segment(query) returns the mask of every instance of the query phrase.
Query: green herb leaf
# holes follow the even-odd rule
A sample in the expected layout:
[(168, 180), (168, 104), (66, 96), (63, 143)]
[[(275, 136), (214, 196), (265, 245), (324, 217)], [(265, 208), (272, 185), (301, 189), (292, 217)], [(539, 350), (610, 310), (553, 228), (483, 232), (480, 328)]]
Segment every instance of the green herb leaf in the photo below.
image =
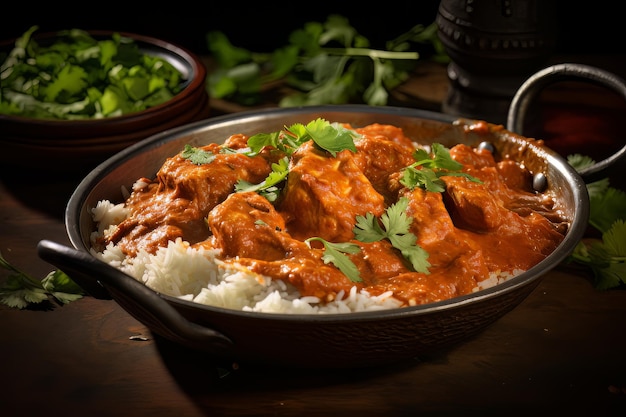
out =
[[(586, 185), (589, 194), (590, 202), (590, 213), (589, 224), (601, 232), (607, 232), (617, 219), (624, 219), (624, 213), (626, 213), (626, 193), (620, 190), (610, 187), (609, 178), (604, 178)], [(575, 169), (579, 171), (596, 163), (592, 158), (578, 154), (574, 154), (567, 157), (568, 163)]]
[(435, 192), (439, 193), (445, 191), (445, 183), (439, 177), (436, 172), (431, 169), (427, 168), (418, 169), (414, 166), (410, 166), (404, 169), (400, 183), (409, 188), (409, 189), (413, 189), (417, 187), (424, 189), (431, 192)]
[(181, 157), (187, 159), (194, 164), (199, 165), (208, 164), (212, 162), (216, 157), (214, 153), (205, 150), (200, 148), (194, 147), (186, 143), (183, 150), (181, 153)]
[[(567, 157), (567, 161), (573, 168), (579, 171), (592, 165), (597, 162), (590, 157), (578, 154), (572, 154)], [(609, 178), (604, 178), (597, 181), (587, 184), (587, 188), (590, 198), (592, 199), (598, 196), (602, 196), (606, 192), (609, 187)]]
[(602, 235), (602, 240), (581, 241), (567, 260), (589, 267), (594, 275), (594, 287), (598, 289), (604, 290), (617, 287), (626, 283), (626, 223), (621, 219), (614, 222), (610, 228)]
[(590, 211), (589, 224), (601, 232), (607, 232), (613, 226), (616, 221), (624, 219), (626, 211), (626, 192), (615, 188), (609, 187), (601, 194), (595, 193), (590, 198)]
[(243, 180), (239, 180), (236, 185), (236, 191), (255, 191), (264, 196), (270, 201), (276, 201), (281, 190), (276, 186), (288, 177), (289, 158), (297, 148), (306, 142), (312, 140), (320, 148), (329, 152), (332, 156), (336, 156), (337, 152), (347, 149), (356, 152), (354, 140), (360, 136), (354, 130), (348, 129), (337, 123), (331, 123), (326, 120), (319, 118), (306, 124), (295, 123), (278, 132), (256, 134), (248, 138), (247, 144), (250, 149), (249, 156), (257, 155), (264, 147), (269, 146), (277, 149), (287, 155), (277, 164), (272, 164), (272, 171), (266, 179), (260, 183), (255, 185)]
[(81, 287), (76, 284), (70, 277), (60, 270), (56, 270), (50, 272), (41, 282), (43, 289), (49, 294), (59, 301), (64, 304), (80, 299), (84, 293)]
[(567, 156), (567, 160), (570, 165), (575, 169), (579, 171), (590, 166), (596, 162), (590, 157), (585, 155), (577, 154), (572, 154)]
[(251, 150), (253, 154), (258, 154), (263, 148), (267, 146), (276, 148), (283, 151), (288, 154), (292, 153), (286, 151), (288, 150), (282, 147), (281, 136), (281, 132), (273, 132), (271, 133), (259, 133), (252, 136), (248, 139), (247, 143)]
[(357, 221), (353, 231), (357, 240), (364, 242), (372, 242), (387, 239), (391, 242), (392, 246), (401, 251), (405, 259), (409, 261), (415, 271), (429, 274), (428, 268), (432, 265), (428, 262), (428, 253), (416, 243), (417, 237), (409, 231), (412, 220), (406, 215), (406, 211), (409, 201), (406, 197), (402, 197), (394, 204), (390, 206), (380, 218), (381, 227), (376, 218), (369, 212), (364, 216), (357, 216), (356, 221)]
[[(370, 105), (386, 105), (390, 91), (406, 80), (414, 69), (420, 56), (419, 51), (409, 51), (413, 45), (431, 45), (436, 53), (434, 59), (439, 62), (448, 62), (447, 55), (437, 35), (437, 27), (435, 22), (428, 26), (417, 25), (399, 37), (388, 42), (384, 50), (371, 48), (369, 40), (358, 33), (345, 16), (329, 15), (325, 22), (309, 22), (289, 35), (288, 44), (268, 54), (249, 51), (232, 45), (223, 32), (210, 32), (207, 36), (207, 46), (219, 66), (209, 78), (208, 87), (213, 97), (229, 99), (245, 105), (257, 104), (262, 100), (261, 93), (264, 86), (281, 81), (296, 90), (282, 98), (278, 104), (282, 107), (328, 104), (344, 104), (350, 102), (364, 102)], [(238, 71), (242, 66), (254, 64), (255, 71)]]
[(81, 298), (84, 294), (83, 290), (69, 278), (66, 274), (59, 270), (51, 272), (41, 281), (19, 270), (11, 264), (0, 254), (0, 267), (10, 272), (4, 283), (0, 288), (0, 302), (10, 307), (22, 309), (27, 307), (32, 304), (38, 304), (52, 299), (61, 304), (66, 304)]
[(358, 245), (351, 243), (332, 243), (318, 237), (312, 237), (305, 240), (305, 243), (310, 246), (310, 242), (314, 241), (318, 241), (322, 243), (324, 247), (324, 255), (321, 257), (325, 264), (331, 263), (336, 267), (353, 282), (362, 282), (362, 279), (356, 265), (344, 253), (350, 253), (352, 254), (360, 252), (360, 248)]
[(276, 201), (280, 191), (277, 185), (285, 179), (289, 172), (288, 167), (289, 159), (285, 157), (277, 162), (272, 164), (272, 171), (265, 180), (258, 184), (255, 184), (239, 179), (235, 185), (235, 192), (257, 192), (271, 202)]
[(356, 148), (354, 142), (354, 138), (359, 136), (354, 130), (348, 129), (338, 124), (331, 124), (323, 119), (319, 118), (308, 123), (305, 128), (306, 132), (319, 147), (329, 152), (334, 157), (339, 152), (346, 149), (356, 153)]
[(182, 89), (183, 74), (163, 57), (143, 54), (134, 40), (115, 33), (109, 39), (97, 40), (84, 31), (77, 29), (58, 32), (58, 38), (50, 45), (40, 45), (32, 36), (39, 27), (33, 26), (16, 41), (14, 47), (0, 67), (0, 114), (15, 114), (26, 117), (52, 119), (84, 119), (116, 116), (139, 111), (158, 105), (170, 99)]
[(445, 183), (439, 178), (443, 176), (460, 176), (474, 182), (481, 183), (479, 179), (461, 171), (463, 165), (450, 156), (449, 149), (438, 143), (433, 143), (431, 147), (432, 158), (425, 149), (417, 149), (413, 155), (416, 162), (405, 168), (400, 183), (410, 189), (418, 187), (433, 192), (441, 192), (445, 191)]
[[(589, 225), (602, 233), (602, 239), (584, 239), (577, 245), (572, 254), (566, 258), (565, 263), (572, 262), (588, 267), (594, 275), (594, 288), (604, 290), (626, 285), (626, 227), (625, 223), (626, 203), (626, 193), (610, 186), (608, 177), (588, 184), (587, 188), (590, 199), (590, 208)], [(567, 157), (568, 163), (577, 170), (584, 169), (596, 163), (592, 158), (578, 154), (572, 154)]]

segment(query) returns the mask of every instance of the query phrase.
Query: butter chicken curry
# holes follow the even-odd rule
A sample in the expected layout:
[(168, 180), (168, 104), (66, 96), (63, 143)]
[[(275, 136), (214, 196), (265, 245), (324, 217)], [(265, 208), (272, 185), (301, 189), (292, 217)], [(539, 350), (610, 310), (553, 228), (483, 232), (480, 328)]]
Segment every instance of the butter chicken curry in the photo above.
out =
[[(220, 250), (220, 259), (244, 266), (252, 272), (292, 283), (303, 296), (314, 295), (325, 301), (333, 300), (342, 289), (347, 293), (354, 286), (375, 295), (390, 291), (408, 306), (442, 300), (476, 291), (484, 280), (510, 276), (532, 267), (552, 252), (562, 240), (568, 224), (560, 218), (551, 197), (532, 191), (530, 171), (513, 159), (496, 159), (490, 151), (460, 144), (447, 149), (434, 144), (426, 148), (417, 145), (396, 126), (376, 124), (355, 128), (318, 119), (306, 125), (295, 125), (280, 132), (251, 136), (235, 134), (221, 144), (211, 144), (197, 148), (190, 147), (166, 160), (154, 179), (141, 179), (125, 203), (131, 214), (101, 244), (116, 243), (128, 257), (142, 250), (152, 253), (179, 237), (193, 245)], [(487, 129), (486, 124), (477, 123), (471, 129)]]

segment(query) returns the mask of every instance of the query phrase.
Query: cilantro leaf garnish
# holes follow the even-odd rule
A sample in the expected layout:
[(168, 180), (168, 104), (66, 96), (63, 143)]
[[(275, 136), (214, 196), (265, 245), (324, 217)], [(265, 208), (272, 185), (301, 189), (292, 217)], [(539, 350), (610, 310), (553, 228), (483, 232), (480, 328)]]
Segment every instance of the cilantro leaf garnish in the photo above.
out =
[(445, 189), (445, 183), (439, 178), (443, 176), (459, 176), (464, 177), (473, 182), (481, 183), (480, 180), (466, 173), (461, 172), (463, 165), (453, 159), (450, 155), (449, 150), (439, 143), (432, 143), (431, 148), (432, 157), (423, 149), (417, 149), (413, 155), (416, 162), (405, 168), (400, 183), (412, 190), (418, 187), (433, 192), (443, 192)]
[(357, 244), (349, 243), (337, 243), (329, 242), (319, 237), (312, 237), (305, 240), (305, 243), (310, 246), (310, 242), (315, 241), (321, 242), (324, 247), (324, 255), (321, 257), (325, 264), (331, 263), (335, 266), (353, 282), (362, 282), (359, 271), (356, 266), (344, 253), (356, 253), (360, 252), (360, 248)]
[(310, 140), (314, 141), (319, 148), (327, 151), (336, 157), (336, 153), (346, 149), (356, 152), (356, 148), (354, 143), (354, 139), (360, 136), (356, 131), (346, 128), (338, 123), (331, 123), (321, 118), (309, 122), (305, 125), (301, 123), (295, 123), (288, 127), (286, 126), (280, 132), (264, 133), (256, 134), (250, 137), (247, 143), (253, 154), (257, 154), (266, 146), (271, 146), (283, 152), (289, 156), (301, 145)]
[(271, 133), (259, 133), (252, 136), (248, 139), (247, 143), (250, 148), (253, 155), (258, 154), (265, 146), (275, 148), (289, 155), (292, 153), (293, 149), (298, 145), (292, 142), (288, 142), (281, 137), (281, 132), (273, 132)]
[(277, 164), (272, 164), (272, 171), (265, 180), (258, 184), (252, 184), (240, 179), (236, 185), (236, 191), (256, 191), (265, 196), (270, 201), (275, 201), (280, 191), (277, 184), (286, 179), (289, 172), (289, 158), (299, 146), (308, 141), (313, 141), (318, 148), (328, 151), (334, 157), (339, 152), (346, 149), (356, 153), (356, 147), (353, 140), (361, 136), (355, 131), (347, 128), (337, 123), (331, 123), (324, 119), (319, 118), (306, 124), (295, 123), (278, 132), (256, 134), (248, 138), (247, 144), (250, 149), (248, 156), (254, 156), (259, 154), (263, 148), (267, 146), (277, 149), (287, 155)]
[(255, 184), (240, 179), (235, 185), (235, 192), (242, 192), (249, 191), (257, 192), (268, 200), (272, 202), (276, 200), (280, 191), (277, 185), (287, 177), (288, 173), (288, 165), (289, 161), (287, 157), (284, 157), (276, 163), (271, 164), (272, 172), (261, 183)]
[(194, 164), (199, 165), (207, 164), (212, 162), (216, 158), (215, 154), (209, 151), (204, 150), (200, 148), (194, 147), (188, 144), (185, 144), (184, 148), (180, 155)]
[(392, 245), (401, 252), (405, 259), (409, 261), (415, 271), (429, 274), (428, 268), (432, 265), (428, 262), (428, 253), (416, 243), (417, 239), (415, 235), (409, 231), (412, 220), (407, 216), (406, 211), (409, 201), (406, 197), (402, 197), (394, 204), (390, 206), (380, 218), (381, 226), (373, 214), (368, 213), (364, 216), (357, 216), (357, 222), (353, 230), (355, 234), (356, 239), (363, 242), (372, 242), (384, 239), (388, 239)]
[(418, 187), (430, 191), (439, 193), (445, 191), (445, 184), (439, 177), (436, 172), (428, 168), (418, 169), (413, 165), (412, 165), (404, 169), (400, 182), (402, 184), (410, 189), (413, 189)]
[(462, 164), (452, 158), (448, 149), (439, 143), (432, 143), (431, 148), (432, 157), (423, 149), (417, 149), (414, 154), (414, 159), (416, 159), (416, 164), (430, 168), (452, 171), (459, 171), (463, 168)]
[(304, 139), (310, 137), (318, 147), (327, 151), (334, 157), (339, 152), (346, 149), (356, 153), (356, 148), (354, 142), (354, 138), (359, 136), (354, 130), (348, 129), (336, 123), (332, 124), (323, 119), (319, 118), (310, 122), (306, 126), (299, 124), (293, 125), (288, 131), (293, 132), (298, 131), (298, 137)]
[[(388, 208), (380, 218), (380, 223), (372, 213), (368, 213), (364, 216), (357, 216), (353, 231), (357, 240), (366, 243), (379, 241), (383, 239), (388, 239), (394, 248), (398, 249), (406, 260), (410, 263), (415, 271), (429, 274), (428, 268), (432, 265), (427, 261), (428, 253), (416, 243), (417, 237), (408, 230), (412, 221), (406, 214), (409, 200), (404, 197)], [(318, 237), (313, 237), (304, 241), (310, 246), (310, 241), (320, 241), (324, 246), (325, 253), (322, 258), (326, 264), (332, 263), (353, 282), (362, 282), (357, 266), (343, 253), (357, 253), (361, 250), (357, 244), (349, 243), (332, 243)]]
[(39, 44), (33, 36), (39, 26), (33, 26), (18, 38), (8, 56), (0, 65), (0, 114), (14, 114), (31, 118), (71, 120), (112, 117), (144, 110), (168, 101), (183, 88), (183, 74), (168, 60), (160, 56), (144, 54), (133, 39), (113, 33), (110, 38), (99, 40), (82, 30), (76, 29), (59, 31), (51, 44)]
[(81, 298), (84, 294), (82, 288), (72, 281), (71, 278), (60, 270), (52, 271), (41, 281), (23, 272), (12, 265), (0, 254), (0, 267), (10, 272), (2, 286), (0, 286), (0, 302), (10, 307), (22, 309), (27, 307), (32, 304), (38, 304), (46, 301), (53, 300), (60, 304), (66, 304)]

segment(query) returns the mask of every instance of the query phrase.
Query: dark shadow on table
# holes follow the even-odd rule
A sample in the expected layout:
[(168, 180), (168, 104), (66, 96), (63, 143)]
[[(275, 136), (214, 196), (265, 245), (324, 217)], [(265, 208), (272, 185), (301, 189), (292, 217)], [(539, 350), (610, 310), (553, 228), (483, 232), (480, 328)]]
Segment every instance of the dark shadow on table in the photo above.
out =
[[(290, 368), (274, 366), (270, 363), (239, 364), (237, 369), (232, 369), (229, 363), (219, 363), (205, 353), (186, 348), (154, 334), (155, 344), (167, 368), (180, 387), (208, 416), (226, 412), (230, 415), (250, 415), (250, 401), (258, 403), (258, 415), (334, 415), (340, 411), (346, 415), (358, 411), (360, 416), (379, 415), (414, 415), (413, 411), (405, 410), (402, 404), (393, 404), (394, 395), (389, 397), (389, 404), (380, 404), (380, 393), (388, 390), (395, 391), (394, 384), (418, 374), (420, 366), (425, 363), (443, 363), (447, 361), (446, 351), (440, 352), (385, 366), (341, 369)], [(284, 400), (281, 405), (281, 396)]]

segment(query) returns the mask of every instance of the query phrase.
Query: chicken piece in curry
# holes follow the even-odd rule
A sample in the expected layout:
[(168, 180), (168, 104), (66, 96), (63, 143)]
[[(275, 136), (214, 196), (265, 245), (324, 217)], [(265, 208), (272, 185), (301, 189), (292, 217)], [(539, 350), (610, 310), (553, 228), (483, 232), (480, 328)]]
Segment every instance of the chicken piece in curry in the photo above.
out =
[[(498, 159), (490, 151), (462, 144), (449, 148), (449, 157), (459, 165), (461, 175), (441, 171), (437, 177), (442, 187), (440, 192), (406, 184), (406, 167), (415, 166), (417, 146), (399, 127), (376, 123), (356, 129), (344, 123), (344, 128), (354, 132), (354, 148), (328, 151), (311, 139), (292, 147), (268, 145), (256, 152), (249, 152), (249, 136), (234, 134), (222, 144), (211, 144), (197, 148), (211, 156), (210, 162), (199, 163), (181, 153), (167, 159), (153, 179), (143, 179), (144, 186), (134, 189), (125, 204), (131, 213), (102, 244), (115, 243), (127, 256), (134, 256), (141, 250), (152, 253), (179, 237), (193, 246), (217, 249), (222, 260), (244, 266), (255, 273), (286, 281), (295, 286), (302, 296), (317, 296), (323, 301), (330, 301), (356, 287), (377, 295), (390, 291), (408, 306), (443, 300), (474, 292), (481, 282), (495, 275), (511, 274), (528, 269), (549, 255), (562, 241), (568, 224), (559, 218), (552, 197), (531, 190), (531, 174), (521, 163), (505, 158)], [(383, 230), (388, 209), (400, 201), (406, 204), (403, 214), (408, 220), (408, 228), (400, 238), (410, 238), (414, 247), (422, 251), (426, 268), (417, 268), (392, 239), (358, 240), (355, 228), (360, 219), (373, 219)], [(327, 259), (328, 247), (319, 242), (350, 244), (355, 250), (343, 253), (358, 272), (357, 280)], [(271, 199), (254, 189), (237, 188), (237, 183), (260, 184), (269, 178), (282, 159), (288, 163), (284, 179), (274, 186), (275, 192)]]

